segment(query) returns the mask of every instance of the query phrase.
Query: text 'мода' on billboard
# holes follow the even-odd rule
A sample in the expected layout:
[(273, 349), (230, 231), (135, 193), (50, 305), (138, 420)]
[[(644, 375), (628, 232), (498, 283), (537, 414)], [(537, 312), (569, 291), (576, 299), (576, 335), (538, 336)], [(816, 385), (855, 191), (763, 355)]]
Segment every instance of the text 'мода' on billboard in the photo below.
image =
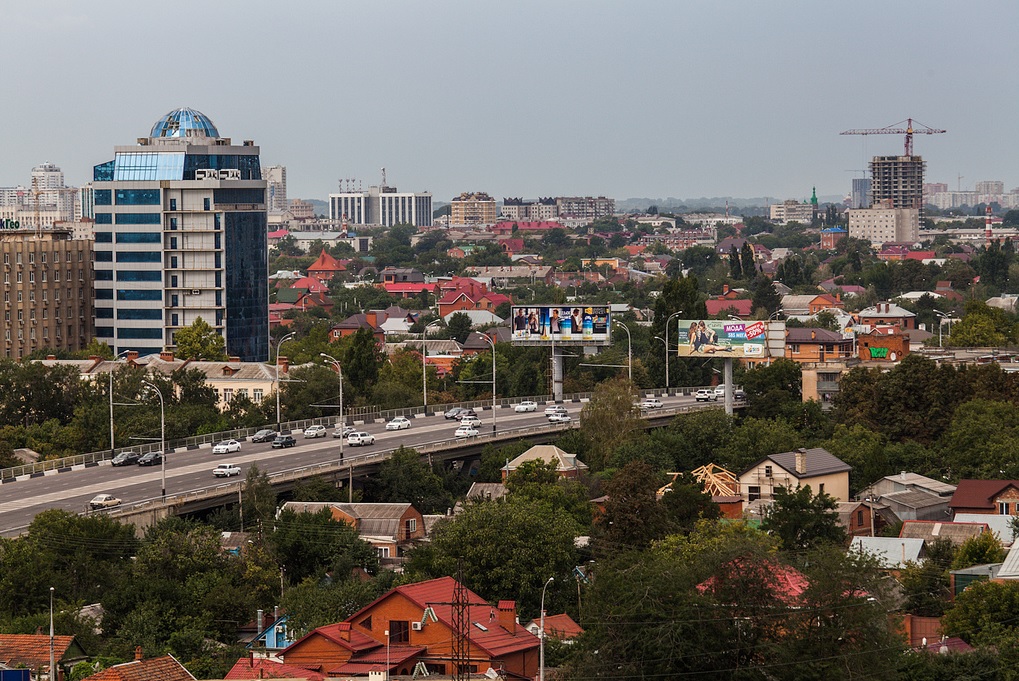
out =
[(766, 321), (753, 321), (743, 322), (716, 320), (679, 320), (678, 356), (703, 357), (762, 357), (766, 355)]
[(512, 343), (520, 345), (553, 345), (596, 346), (611, 345), (611, 332), (610, 309), (608, 305), (592, 306), (584, 306), (532, 305), (534, 306), (512, 306)]

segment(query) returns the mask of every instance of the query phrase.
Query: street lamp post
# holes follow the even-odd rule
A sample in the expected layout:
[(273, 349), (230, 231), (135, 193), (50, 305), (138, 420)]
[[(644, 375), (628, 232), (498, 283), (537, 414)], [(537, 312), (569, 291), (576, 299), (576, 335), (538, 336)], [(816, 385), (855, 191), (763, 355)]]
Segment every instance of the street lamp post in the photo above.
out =
[(165, 450), (165, 405), (163, 396), (161, 390), (154, 384), (143, 380), (143, 384), (154, 390), (159, 397), (161, 422), (160, 451), (161, 487), (161, 499), (165, 501), (166, 494), (165, 471), (165, 464), (167, 453)]
[(496, 349), (495, 342), (487, 333), (480, 336), (485, 339), (491, 346), (492, 352), (492, 428), (493, 436), (496, 432)]
[(937, 309), (933, 309), (933, 311), (939, 318), (939, 347), (943, 347), (943, 329), (945, 322), (949, 315)]
[(53, 602), (55, 588), (51, 586), (49, 590), (50, 591), (49, 644), (49, 681), (56, 681), (57, 678), (54, 671), (55, 665), (54, 636)]
[(628, 327), (623, 322), (616, 320), (612, 321), (623, 328), (627, 335), (628, 341), (628, 362), (627, 366), (628, 370), (628, 378), (632, 383), (632, 338)]
[[(665, 336), (664, 340), (666, 345), (665, 359), (666, 369), (666, 384), (665, 386), (667, 395), (670, 386), (669, 383), (669, 364), (668, 341), (668, 329), (672, 319), (682, 314), (683, 310), (678, 310), (668, 317), (665, 326)], [(679, 337), (679, 326), (677, 321), (677, 344)]]
[[(337, 371), (339, 383), (339, 425), (341, 436), (339, 439), (339, 463), (343, 464), (343, 445), (344, 437), (343, 432), (345, 424), (345, 420), (343, 410), (343, 379), (342, 370), (340, 362), (333, 357), (325, 353), (320, 353), (322, 357), (331, 363)], [(352, 488), (347, 494), (352, 494)]]
[(544, 632), (545, 616), (545, 610), (544, 605), (545, 593), (548, 585), (554, 581), (554, 577), (549, 577), (543, 586), (541, 598), (540, 609), (539, 642), (539, 681), (544, 681), (544, 661), (545, 659), (544, 652), (545, 630)]
[(129, 351), (125, 350), (115, 356), (113, 360), (114, 366), (110, 368), (109, 377), (109, 419), (110, 445), (111, 459), (115, 450), (114, 421), (113, 381), (114, 371), (116, 368), (116, 362), (120, 357)]
[(421, 349), (422, 353), (423, 391), (423, 403), (425, 416), (427, 416), (427, 389), (426, 342), (427, 331), (430, 327), (438, 325), (440, 321), (436, 320), (426, 325), (425, 325), (422, 331), (422, 345)]
[(275, 362), (276, 360), (275, 375), (276, 410), (277, 420), (277, 433), (281, 432), (281, 415), (280, 396), (279, 373), (279, 356), (281, 345), (288, 340), (295, 336), (295, 332), (291, 332), (280, 339), (277, 344)]

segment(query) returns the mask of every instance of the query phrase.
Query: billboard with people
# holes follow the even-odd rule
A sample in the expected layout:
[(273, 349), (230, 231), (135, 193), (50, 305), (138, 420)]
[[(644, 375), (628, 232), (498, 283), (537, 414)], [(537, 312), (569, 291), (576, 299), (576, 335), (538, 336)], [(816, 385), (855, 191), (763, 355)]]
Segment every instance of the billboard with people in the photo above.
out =
[(679, 334), (677, 356), (712, 357), (762, 357), (766, 355), (766, 321), (678, 320)]
[(512, 341), (524, 344), (550, 344), (557, 343), (577, 345), (609, 345), (611, 340), (610, 308), (606, 305), (597, 306), (581, 305), (568, 306), (548, 305), (513, 306), (511, 315)]

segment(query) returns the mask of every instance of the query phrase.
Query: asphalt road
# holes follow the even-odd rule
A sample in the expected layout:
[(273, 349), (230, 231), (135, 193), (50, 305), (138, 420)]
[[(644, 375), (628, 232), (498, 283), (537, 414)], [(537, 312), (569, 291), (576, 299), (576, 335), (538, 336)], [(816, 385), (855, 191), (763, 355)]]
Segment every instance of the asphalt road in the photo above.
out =
[[(158, 498), (161, 494), (163, 474), (159, 466), (144, 467), (133, 465), (114, 467), (105, 462), (99, 466), (41, 476), (0, 485), (0, 535), (18, 535), (40, 511), (56, 508), (77, 512), (86, 510), (88, 501), (97, 494), (108, 493), (128, 503)], [(207, 447), (168, 455), (165, 460), (165, 484), (167, 496), (212, 487), (226, 480), (212, 476), (212, 469), (221, 462), (240, 465), (242, 479), (254, 462), (262, 470), (273, 473), (334, 461), (338, 458), (340, 440), (332, 437), (331, 428), (326, 438), (307, 439), (295, 432), (297, 446), (285, 449), (272, 449), (270, 443), (242, 442), (241, 452), (216, 455)], [(357, 427), (376, 436), (376, 444), (364, 446), (343, 445), (344, 461), (349, 462), (368, 454), (390, 450), (402, 445), (413, 447), (452, 439), (458, 423), (438, 415), (414, 418), (410, 428), (398, 431), (386, 431), (383, 422)], [(544, 405), (539, 405), (536, 413), (516, 413), (512, 408), (500, 408), (495, 415), (499, 431), (545, 424)], [(489, 409), (478, 412), (481, 433), (491, 432), (493, 412)], [(666, 408), (694, 404), (692, 396), (662, 398)], [(582, 404), (564, 404), (574, 421), (578, 419)]]

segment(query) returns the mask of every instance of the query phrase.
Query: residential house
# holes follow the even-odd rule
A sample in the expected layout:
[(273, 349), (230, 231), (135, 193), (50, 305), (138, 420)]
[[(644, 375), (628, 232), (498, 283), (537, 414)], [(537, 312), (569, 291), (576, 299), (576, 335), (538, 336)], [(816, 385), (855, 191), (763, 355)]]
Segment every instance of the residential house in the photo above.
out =
[(991, 530), (986, 523), (943, 522), (930, 520), (908, 520), (903, 522), (899, 538), (916, 538), (923, 539), (928, 542), (938, 538), (950, 540), (957, 547), (970, 538), (975, 537)]
[(542, 237), (546, 233), (554, 229), (564, 229), (564, 225), (560, 222), (548, 220), (544, 221), (516, 221), (507, 220), (500, 221), (488, 228), (488, 231), (499, 236), (511, 236), (515, 237), (532, 236)]
[(396, 587), (340, 623), (318, 628), (296, 642), (281, 654), (285, 662), (331, 676), (362, 676), (373, 670), (409, 677), (417, 670), (439, 675), (452, 674), (453, 657), (450, 643), (454, 629), (454, 602), (460, 599), (467, 604), (467, 615), (470, 621), (465, 630), (469, 673), (483, 675), (490, 670), (507, 674), (513, 678), (532, 679), (538, 671), (538, 639), (517, 622), (515, 602), (502, 600), (493, 606), (449, 576)]
[(1013, 520), (1014, 516), (1008, 515), (974, 514), (976, 513), (958, 513), (953, 516), (953, 522), (968, 523), (983, 523), (987, 525), (989, 529), (1005, 547), (1011, 547), (1014, 543), (1016, 531), (1013, 525)]
[(363, 329), (370, 331), (377, 341), (381, 344), (385, 342), (385, 331), (376, 322), (377, 314), (372, 312), (367, 313), (359, 313), (352, 315), (346, 319), (332, 326), (329, 332), (330, 341), (334, 342), (340, 338), (352, 335)]
[(467, 279), (468, 284), (456, 289), (444, 291), (437, 303), (439, 316), (444, 318), (454, 312), (460, 311), (479, 310), (494, 313), (496, 308), (504, 303), (511, 304), (513, 300), (507, 295), (489, 291), (485, 284), (472, 280)]
[(924, 539), (916, 538), (883, 537), (865, 536), (854, 536), (851, 541), (849, 551), (855, 551), (868, 554), (877, 558), (882, 569), (889, 570), (900, 570), (904, 568), (910, 563), (917, 563), (926, 556), (926, 543)]
[(837, 511), (840, 523), (850, 537), (874, 536), (876, 528), (877, 517), (872, 508), (866, 502), (852, 501), (838, 502)]
[(515, 255), (523, 252), (525, 246), (524, 239), (520, 238), (499, 238), (498, 243), (505, 254), (512, 258)]
[(861, 491), (858, 495), (858, 499), (867, 500), (887, 508), (900, 520), (945, 520), (949, 518), (949, 501), (956, 489), (956, 486), (913, 473), (903, 472), (897, 475), (886, 476)]
[(467, 273), (476, 280), (492, 284), (490, 288), (509, 288), (519, 285), (532, 285), (536, 283), (543, 283), (547, 285), (552, 285), (553, 275), (553, 268), (549, 266), (535, 266), (515, 264), (508, 266), (473, 266), (466, 269)]
[(838, 501), (847, 501), (849, 497), (849, 476), (850, 466), (822, 448), (800, 449), (793, 451), (774, 454), (764, 457), (749, 467), (738, 476), (740, 493), (748, 503), (759, 499), (773, 501), (776, 487), (784, 487), (794, 490), (800, 486), (810, 486), (815, 494), (826, 493)]
[(324, 284), (328, 283), (346, 271), (346, 267), (341, 262), (331, 255), (323, 248), (320, 255), (316, 261), (307, 268), (308, 276)]
[[(584, 633), (584, 629), (566, 613), (551, 615), (545, 615), (544, 628), (546, 638), (553, 638), (568, 644), (572, 644), (574, 639)], [(527, 630), (536, 636), (540, 636), (541, 624), (540, 619), (534, 619), (526, 626)]]
[(833, 227), (820, 230), (820, 248), (824, 250), (833, 250), (840, 241), (848, 236), (848, 230), (841, 227)]
[(813, 295), (786, 295), (782, 297), (782, 311), (788, 317), (812, 317), (825, 310), (831, 310), (836, 313), (845, 309), (845, 303), (842, 302), (840, 293), (833, 294), (824, 293)]
[(823, 362), (851, 358), (854, 344), (852, 338), (844, 338), (842, 334), (821, 328), (798, 327), (786, 327), (785, 357), (799, 363), (814, 362)]
[[(50, 636), (41, 634), (0, 634), (0, 664), (10, 668), (28, 668), (35, 680), (44, 675), (49, 675), (50, 667)], [(69, 678), (71, 670), (78, 662), (86, 661), (88, 656), (79, 644), (74, 636), (57, 635), (52, 638), (54, 660), (57, 666), (57, 674), (65, 678)]]
[(917, 329), (911, 329), (907, 334), (899, 326), (891, 325), (869, 327), (864, 325), (856, 326), (856, 341), (859, 357), (862, 361), (895, 362), (901, 361), (911, 350), (911, 335), (922, 332)]
[(915, 313), (890, 302), (880, 302), (875, 305), (861, 310), (857, 316), (859, 323), (863, 325), (876, 326), (895, 325), (904, 330), (916, 329)]
[(249, 649), (257, 649), (269, 655), (273, 655), (288, 647), (294, 642), (291, 629), (288, 625), (289, 619), (288, 614), (264, 613), (259, 609), (255, 622), (255, 632), (246, 646)]
[(553, 445), (535, 445), (510, 461), (501, 469), (503, 483), (518, 468), (525, 463), (531, 461), (541, 461), (547, 463), (554, 464), (558, 475), (563, 478), (572, 479), (578, 478), (590, 468), (583, 462), (578, 459), (576, 455), (570, 454)]
[(1019, 481), (1013, 480), (981, 480), (965, 479), (960, 481), (949, 503), (949, 507), (954, 514), (964, 513), (985, 514), (992, 515), (997, 514), (1011, 516), (1019, 515)]
[(195, 677), (174, 657), (168, 654), (157, 658), (142, 659), (140, 646), (135, 652), (136, 660), (112, 666), (85, 678), (84, 681), (195, 681)]
[(748, 317), (753, 313), (753, 304), (751, 299), (732, 299), (723, 298), (719, 299), (708, 299), (705, 303), (709, 317), (726, 317), (731, 316)]
[(866, 292), (866, 288), (859, 285), (853, 285), (842, 283), (835, 283), (835, 278), (830, 278), (820, 283), (819, 287), (829, 293), (835, 293), (840, 292), (845, 295), (859, 295)]
[(423, 292), (432, 293), (436, 292), (436, 285), (432, 283), (426, 283), (423, 273), (411, 268), (404, 268), (386, 267), (379, 274), (379, 281), (377, 285), (391, 295), (401, 298), (409, 298), (421, 295)]
[(422, 514), (409, 503), (353, 503), (331, 502), (285, 502), (281, 508), (299, 513), (316, 513), (324, 508), (329, 510), (334, 519), (349, 525), (357, 531), (361, 539), (371, 544), (376, 550), (384, 565), (392, 566), (402, 564), (406, 551), (425, 538), (425, 528)]
[(269, 658), (257, 658), (250, 656), (240, 658), (228, 672), (224, 678), (229, 681), (239, 681), (259, 679), (303, 679), (307, 681), (324, 681), (327, 677), (321, 673), (312, 671), (305, 668), (287, 664)]

